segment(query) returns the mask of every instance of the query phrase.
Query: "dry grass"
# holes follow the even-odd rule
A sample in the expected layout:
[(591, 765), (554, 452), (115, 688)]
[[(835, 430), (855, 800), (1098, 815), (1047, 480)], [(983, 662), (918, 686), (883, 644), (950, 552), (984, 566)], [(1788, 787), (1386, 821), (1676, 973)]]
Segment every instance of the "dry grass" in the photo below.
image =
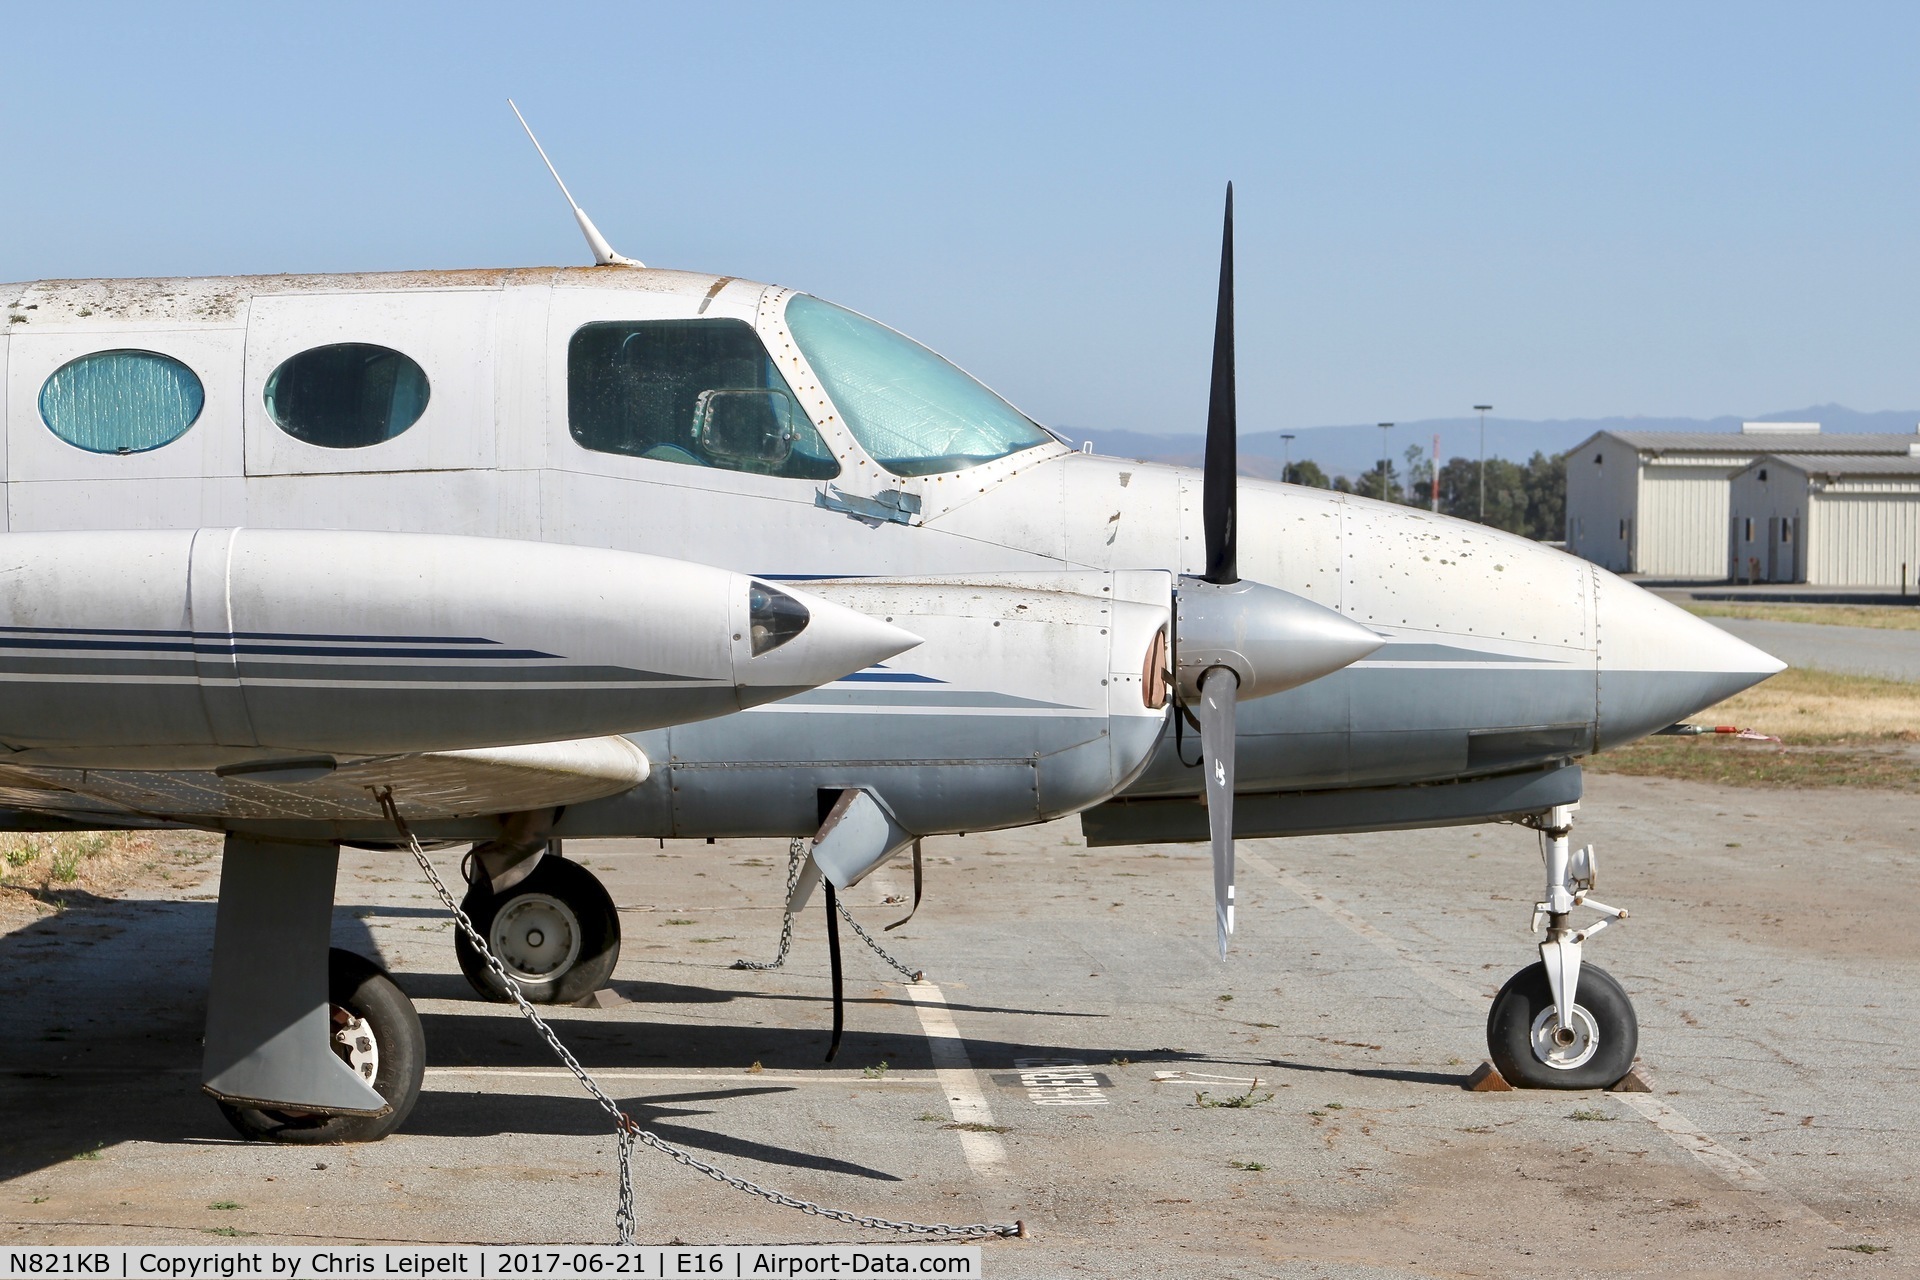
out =
[(1773, 788), (1850, 787), (1920, 793), (1920, 762), (1909, 749), (1864, 746), (1850, 747), (1806, 747), (1716, 739), (1657, 737), (1619, 748), (1581, 762), (1593, 772), (1656, 777), (1727, 785)]
[(1860, 605), (1780, 604), (1733, 602), (1696, 602), (1687, 602), (1682, 607), (1696, 616), (1733, 618), (1900, 630), (1920, 630), (1920, 608), (1915, 605)]
[(1717, 738), (1656, 737), (1605, 753), (1586, 762), (1594, 771), (1749, 786), (1780, 787), (1853, 787), (1920, 791), (1920, 730), (1920, 684), (1794, 668), (1693, 717), (1694, 723), (1745, 727), (1783, 738), (1782, 745)]
[(1841, 675), (1803, 668), (1791, 668), (1691, 718), (1698, 724), (1735, 725), (1782, 737), (1790, 745), (1823, 745), (1920, 741), (1920, 684), (1870, 677)]
[(33, 907), (58, 909), (65, 904), (65, 895), (103, 895), (150, 874), (163, 882), (171, 878), (176, 869), (188, 869), (218, 849), (217, 838), (194, 832), (121, 832), (33, 833), (0, 833), (0, 914), (11, 915)]

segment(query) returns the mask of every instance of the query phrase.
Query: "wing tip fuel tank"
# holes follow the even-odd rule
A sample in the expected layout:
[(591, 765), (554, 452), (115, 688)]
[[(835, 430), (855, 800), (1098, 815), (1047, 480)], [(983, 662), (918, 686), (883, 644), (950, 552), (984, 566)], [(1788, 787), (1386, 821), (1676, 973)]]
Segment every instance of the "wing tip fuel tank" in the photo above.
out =
[(893, 624), (813, 594), (790, 588), (782, 588), (780, 593), (803, 604), (809, 614), (805, 626), (783, 644), (735, 663), (735, 675), (740, 684), (739, 697), (741, 707), (763, 705), (865, 670), (921, 645), (923, 638)]
[[(146, 747), (200, 767), (289, 751), (349, 756), (481, 748), (626, 733), (718, 716), (840, 678), (920, 643), (911, 633), (809, 594), (768, 588), (743, 573), (640, 553), (459, 535), (306, 530), (206, 530), (0, 534), (0, 738), (16, 755)], [(756, 627), (755, 597), (776, 597), (787, 609), (785, 629), (771, 639)]]

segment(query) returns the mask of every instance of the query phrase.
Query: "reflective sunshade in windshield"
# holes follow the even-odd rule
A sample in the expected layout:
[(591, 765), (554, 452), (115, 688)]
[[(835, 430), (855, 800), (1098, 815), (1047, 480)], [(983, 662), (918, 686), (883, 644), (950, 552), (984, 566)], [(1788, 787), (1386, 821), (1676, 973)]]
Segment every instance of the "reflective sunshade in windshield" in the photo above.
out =
[(785, 318), (792, 335), (857, 440), (879, 464), (895, 474), (911, 476), (957, 471), (1048, 442), (1052, 437), (981, 384), (942, 357), (889, 328), (811, 296), (796, 294), (787, 303)]

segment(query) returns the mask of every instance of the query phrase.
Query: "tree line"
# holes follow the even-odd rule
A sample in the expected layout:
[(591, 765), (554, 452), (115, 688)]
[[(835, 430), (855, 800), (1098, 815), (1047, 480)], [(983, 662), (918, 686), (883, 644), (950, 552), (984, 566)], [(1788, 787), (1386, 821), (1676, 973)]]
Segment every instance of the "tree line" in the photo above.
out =
[[(1565, 537), (1565, 460), (1536, 451), (1525, 464), (1490, 456), (1485, 463), (1484, 518), (1481, 495), (1481, 468), (1478, 460), (1455, 456), (1440, 467), (1438, 501), (1440, 513), (1480, 523), (1539, 540), (1556, 541)], [(1403, 452), (1404, 468), (1385, 458), (1358, 478), (1329, 477), (1311, 460), (1294, 461), (1285, 467), (1286, 482), (1355, 494), (1428, 509), (1432, 501), (1433, 461), (1424, 448), (1413, 444)]]

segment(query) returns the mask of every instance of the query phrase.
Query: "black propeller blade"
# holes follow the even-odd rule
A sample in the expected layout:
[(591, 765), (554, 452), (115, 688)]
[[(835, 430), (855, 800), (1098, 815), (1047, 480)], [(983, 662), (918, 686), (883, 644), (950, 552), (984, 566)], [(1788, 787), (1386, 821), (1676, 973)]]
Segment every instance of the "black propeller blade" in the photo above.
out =
[(1233, 196), (1231, 182), (1227, 186), (1205, 454), (1203, 496), (1203, 518), (1206, 558), (1205, 580), (1219, 585), (1237, 582), (1237, 412), (1235, 374), (1233, 259)]
[[(1207, 565), (1203, 580), (1216, 586), (1237, 583), (1237, 411), (1235, 362), (1232, 183), (1227, 184), (1203, 480), (1203, 519)], [(1235, 867), (1233, 823), (1237, 677), (1229, 668), (1215, 667), (1202, 676), (1200, 723), (1213, 862), (1219, 956), (1224, 961), (1233, 924)]]
[(1219, 946), (1223, 961), (1234, 925), (1235, 871), (1234, 812), (1237, 702), (1282, 691), (1334, 672), (1378, 649), (1384, 641), (1368, 628), (1291, 593), (1237, 576), (1237, 425), (1235, 369), (1232, 184), (1227, 187), (1202, 497), (1206, 561), (1204, 576), (1181, 578), (1174, 650), (1179, 713), (1199, 728), (1210, 830)]

